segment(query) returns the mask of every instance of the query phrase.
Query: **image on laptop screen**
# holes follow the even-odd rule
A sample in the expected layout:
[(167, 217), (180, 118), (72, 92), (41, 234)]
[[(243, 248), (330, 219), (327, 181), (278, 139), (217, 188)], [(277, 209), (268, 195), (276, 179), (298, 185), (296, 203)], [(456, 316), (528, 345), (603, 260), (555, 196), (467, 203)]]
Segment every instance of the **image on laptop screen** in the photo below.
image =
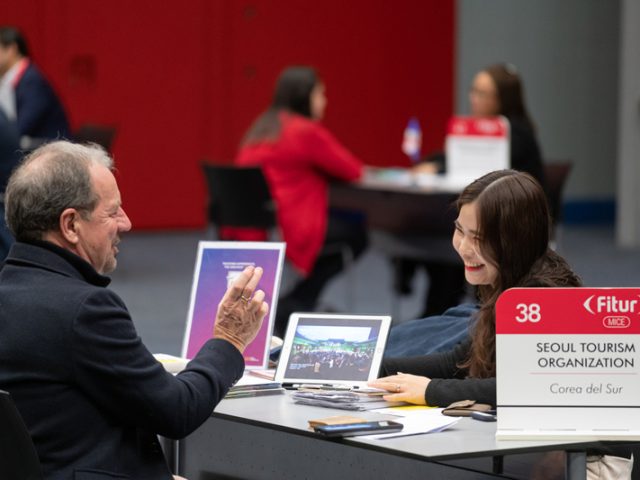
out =
[(315, 383), (363, 383), (377, 376), (389, 326), (386, 317), (304, 314), (295, 314), (290, 321), (280, 362), (284, 362), (278, 369), (284, 381), (297, 381)]

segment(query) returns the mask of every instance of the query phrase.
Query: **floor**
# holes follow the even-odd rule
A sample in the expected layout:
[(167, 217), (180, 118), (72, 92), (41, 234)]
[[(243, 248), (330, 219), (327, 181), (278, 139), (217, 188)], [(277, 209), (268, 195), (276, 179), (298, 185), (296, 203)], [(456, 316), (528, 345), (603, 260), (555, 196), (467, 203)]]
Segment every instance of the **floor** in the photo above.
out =
[[(132, 233), (125, 236), (121, 244), (117, 270), (113, 274), (111, 288), (123, 298), (130, 311), (140, 335), (147, 346), (154, 353), (180, 354), (189, 302), (198, 241), (207, 239), (207, 234), (202, 230), (176, 233)], [(426, 276), (420, 273), (415, 279), (413, 293), (399, 300), (394, 300), (391, 287), (391, 271), (389, 262), (375, 247), (369, 249), (356, 264), (349, 277), (339, 276), (326, 288), (321, 300), (322, 305), (333, 310), (361, 313), (393, 314), (396, 322), (411, 319), (421, 310), (422, 298), (428, 283)], [(587, 286), (640, 286), (640, 250), (624, 250), (616, 248), (612, 226), (578, 227), (564, 226), (559, 239), (558, 251), (568, 260)], [(347, 294), (351, 289), (353, 293), (352, 308), (348, 308)]]

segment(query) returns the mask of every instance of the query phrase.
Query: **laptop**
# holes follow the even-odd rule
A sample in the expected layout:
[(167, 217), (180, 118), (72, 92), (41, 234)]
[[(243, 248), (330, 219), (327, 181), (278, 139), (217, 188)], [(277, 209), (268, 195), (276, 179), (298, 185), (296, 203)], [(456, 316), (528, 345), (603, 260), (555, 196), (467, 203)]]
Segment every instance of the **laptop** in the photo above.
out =
[(286, 386), (324, 386), (340, 388), (366, 388), (367, 382), (377, 379), (391, 323), (391, 317), (380, 315), (360, 315), (305, 313), (293, 313), (290, 318), (274, 380)]

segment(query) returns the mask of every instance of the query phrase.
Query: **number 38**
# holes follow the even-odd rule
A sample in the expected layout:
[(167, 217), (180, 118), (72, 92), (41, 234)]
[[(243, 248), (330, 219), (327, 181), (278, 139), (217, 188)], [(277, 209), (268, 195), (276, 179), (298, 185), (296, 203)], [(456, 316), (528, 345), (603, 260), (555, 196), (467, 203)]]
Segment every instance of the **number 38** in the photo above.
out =
[(535, 303), (531, 304), (526, 304), (522, 303), (515, 306), (519, 313), (515, 318), (517, 322), (522, 323), (529, 322), (536, 323), (540, 321), (541, 319), (540, 305)]

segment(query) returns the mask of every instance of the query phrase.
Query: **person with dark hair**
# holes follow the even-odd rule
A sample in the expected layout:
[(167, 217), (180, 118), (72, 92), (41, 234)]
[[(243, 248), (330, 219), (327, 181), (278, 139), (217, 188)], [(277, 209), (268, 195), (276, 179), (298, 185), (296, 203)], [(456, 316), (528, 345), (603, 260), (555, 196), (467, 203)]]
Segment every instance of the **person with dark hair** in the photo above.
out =
[(536, 138), (535, 127), (524, 101), (524, 89), (522, 80), (515, 66), (508, 64), (494, 64), (478, 72), (474, 78), (469, 95), (472, 116), (481, 117), (502, 115), (509, 120), (510, 128), (510, 165), (512, 169), (529, 173), (545, 188), (546, 184), (540, 147)]
[[(546, 190), (546, 182), (540, 148), (536, 138), (534, 125), (525, 103), (523, 82), (515, 66), (508, 64), (494, 64), (483, 69), (475, 75), (469, 93), (471, 115), (475, 117), (489, 117), (501, 115), (507, 118), (510, 124), (510, 168), (531, 174)], [(423, 310), (419, 317), (427, 317), (443, 313), (447, 309), (458, 304), (465, 295), (463, 266), (435, 260), (419, 262), (409, 259), (399, 258), (394, 261), (396, 290), (407, 293), (411, 291), (410, 282), (418, 265), (422, 265), (429, 273), (429, 286)], [(416, 167), (417, 171), (445, 173), (446, 164), (444, 154), (439, 153), (430, 156), (427, 162)]]
[[(481, 306), (474, 316), (470, 337), (449, 351), (428, 355), (400, 358), (385, 358), (381, 367), (383, 377), (369, 383), (370, 386), (391, 392), (383, 397), (386, 401), (402, 401), (415, 404), (445, 407), (455, 402), (467, 399), (496, 406), (496, 303), (500, 295), (509, 288), (521, 287), (554, 288), (581, 287), (581, 281), (562, 257), (549, 248), (551, 221), (545, 193), (539, 183), (529, 174), (512, 170), (504, 170), (490, 173), (474, 181), (464, 189), (457, 202), (458, 213), (452, 243), (464, 263), (466, 281), (477, 287)], [(608, 447), (601, 447), (588, 452), (587, 463), (588, 478), (631, 478), (634, 446), (616, 445)], [(549, 452), (534, 462), (531, 478), (539, 479), (564, 478), (564, 452)]]
[(14, 241), (13, 237), (6, 224), (4, 212), (4, 194), (7, 182), (11, 173), (20, 160), (19, 137), (16, 126), (11, 122), (0, 108), (0, 261), (4, 259)]
[(69, 137), (70, 133), (67, 117), (63, 107), (51, 86), (30, 58), (26, 40), (20, 31), (12, 26), (0, 26), (0, 107), (11, 120), (16, 120), (23, 148), (28, 148), (45, 140), (65, 137)]
[(443, 406), (459, 400), (472, 399), (481, 403), (496, 404), (495, 364), (495, 304), (501, 293), (512, 287), (578, 287), (582, 283), (564, 260), (549, 248), (551, 222), (545, 194), (539, 183), (528, 174), (511, 170), (491, 172), (465, 187), (457, 202), (458, 212), (452, 244), (464, 263), (466, 281), (477, 287), (481, 305), (473, 320), (470, 337), (450, 351), (423, 356), (400, 358), (385, 358), (382, 368), (385, 376), (369, 384), (374, 387), (385, 389), (392, 393), (384, 397), (390, 401), (405, 401), (410, 403)]
[(11, 175), (6, 192), (6, 220), (16, 239), (0, 272), (0, 359), (0, 388), (11, 394), (34, 442), (44, 479), (64, 480), (110, 478), (145, 480), (172, 480), (171, 475), (156, 435), (180, 439), (198, 428), (244, 372), (243, 350), (255, 337), (268, 310), (263, 291), (256, 290), (262, 274), (261, 267), (246, 267), (220, 300), (211, 336), (182, 372), (174, 376), (157, 361), (140, 340), (124, 302), (107, 286), (111, 280), (106, 276), (116, 268), (121, 234), (131, 230), (131, 223), (122, 206), (111, 159), (101, 147), (60, 141), (44, 145), (30, 154)]
[(286, 254), (289, 261), (304, 277), (278, 303), (274, 331), (276, 336), (283, 336), (290, 314), (295, 311), (309, 311), (314, 309), (318, 298), (327, 282), (341, 271), (343, 259), (338, 250), (333, 254), (321, 254), (322, 250), (333, 245), (347, 246), (355, 258), (363, 252), (367, 243), (366, 229), (360, 222), (334, 214), (329, 214), (328, 201), (329, 182), (334, 180), (355, 181), (362, 175), (363, 163), (337, 141), (333, 135), (320, 124), (326, 106), (325, 87), (314, 69), (304, 66), (287, 67), (278, 78), (271, 106), (256, 119), (245, 135), (236, 159), (236, 164), (243, 166), (261, 166), (275, 202), (277, 219), (283, 237), (287, 244)]

